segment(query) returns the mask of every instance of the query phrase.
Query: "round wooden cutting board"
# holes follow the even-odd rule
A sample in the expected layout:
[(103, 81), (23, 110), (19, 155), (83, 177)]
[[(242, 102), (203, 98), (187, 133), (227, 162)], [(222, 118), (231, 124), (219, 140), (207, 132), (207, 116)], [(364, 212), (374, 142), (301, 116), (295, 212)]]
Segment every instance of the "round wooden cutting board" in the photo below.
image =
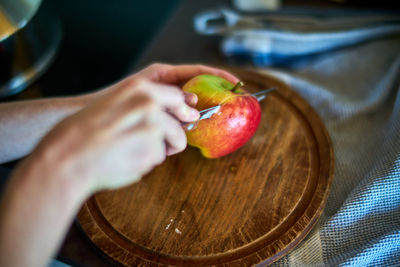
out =
[(286, 254), (303, 239), (315, 224), (324, 207), (333, 177), (334, 159), (331, 142), (324, 125), (315, 112), (303, 99), (280, 81), (254, 72), (235, 69), (235, 73), (245, 82), (245, 88), (252, 93), (270, 87), (278, 88), (261, 102), (263, 113), (260, 125), (254, 137), (244, 146), (230, 155), (217, 159), (205, 159), (196, 148), (189, 147), (182, 153), (169, 158), (137, 183), (116, 191), (104, 191), (96, 194), (85, 203), (78, 216), (81, 227), (96, 246), (117, 263), (128, 266), (171, 266), (236, 265), (244, 266), (272, 263)]

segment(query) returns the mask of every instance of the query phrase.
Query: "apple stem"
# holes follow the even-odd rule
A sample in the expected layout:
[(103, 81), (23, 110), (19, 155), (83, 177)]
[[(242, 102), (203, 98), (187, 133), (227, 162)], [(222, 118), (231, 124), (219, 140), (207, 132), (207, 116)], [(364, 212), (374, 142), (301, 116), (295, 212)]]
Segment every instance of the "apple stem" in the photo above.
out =
[(239, 89), (243, 86), (244, 86), (244, 83), (242, 81), (238, 81), (240, 82), (237, 82), (231, 90), (232, 91), (234, 92), (235, 91)]

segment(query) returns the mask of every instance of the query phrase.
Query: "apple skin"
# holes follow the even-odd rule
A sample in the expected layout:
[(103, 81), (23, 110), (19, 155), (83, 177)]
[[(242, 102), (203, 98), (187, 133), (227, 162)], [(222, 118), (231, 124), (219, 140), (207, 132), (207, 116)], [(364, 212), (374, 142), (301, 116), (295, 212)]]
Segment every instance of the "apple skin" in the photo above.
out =
[(186, 132), (188, 143), (190, 145), (199, 148), (204, 157), (211, 158), (217, 158), (226, 155), (235, 151), (245, 144), (254, 134), (258, 127), (261, 119), (261, 108), (256, 98), (245, 91), (226, 80), (220, 77), (212, 75), (200, 75), (195, 77), (186, 83), (183, 88), (184, 91), (194, 93), (198, 96), (198, 102), (195, 109), (201, 110), (218, 105), (222, 105), (219, 111), (210, 118), (199, 121), (196, 128)]

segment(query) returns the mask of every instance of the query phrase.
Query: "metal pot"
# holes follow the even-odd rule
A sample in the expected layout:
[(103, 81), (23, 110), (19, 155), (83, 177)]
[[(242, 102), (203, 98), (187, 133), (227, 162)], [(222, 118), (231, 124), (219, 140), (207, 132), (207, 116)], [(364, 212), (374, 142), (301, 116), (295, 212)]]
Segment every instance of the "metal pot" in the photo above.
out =
[(23, 90), (45, 72), (54, 58), (60, 43), (61, 37), (61, 27), (59, 21), (47, 7), (41, 4), (41, 0), (0, 0), (0, 97), (9, 96), (18, 93)]

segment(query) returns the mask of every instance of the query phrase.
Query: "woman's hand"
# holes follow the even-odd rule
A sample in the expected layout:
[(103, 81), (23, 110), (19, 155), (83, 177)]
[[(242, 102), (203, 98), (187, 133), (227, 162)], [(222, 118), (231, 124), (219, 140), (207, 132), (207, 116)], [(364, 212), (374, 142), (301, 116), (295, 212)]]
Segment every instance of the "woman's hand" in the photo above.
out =
[(235, 77), (224, 71), (203, 66), (175, 66), (159, 64), (154, 64), (140, 72), (125, 79), (115, 85), (100, 92), (97, 98), (85, 108), (63, 121), (44, 138), (32, 155), (33, 159), (39, 154), (42, 161), (50, 166), (56, 166), (54, 170), (62, 172), (53, 174), (89, 180), (89, 193), (99, 189), (116, 188), (136, 181), (154, 167), (164, 161), (166, 156), (175, 154), (184, 150), (186, 146), (186, 136), (181, 126), (181, 122), (189, 122), (198, 119), (199, 115), (198, 111), (190, 107), (196, 105), (197, 97), (192, 94), (184, 94), (178, 86), (192, 77), (202, 73), (209, 73), (222, 76), (234, 82), (238, 81)]
[[(6, 151), (15, 148), (9, 141), (30, 139), (24, 143), (34, 148), (38, 140), (42, 139), (31, 154), (18, 165), (5, 190), (0, 205), (0, 266), (45, 266), (57, 250), (66, 231), (83, 201), (97, 190), (117, 188), (134, 182), (164, 160), (166, 156), (180, 152), (186, 148), (186, 138), (180, 123), (197, 120), (199, 113), (189, 106), (196, 104), (196, 96), (183, 94), (178, 86), (196, 75), (204, 73), (220, 75), (235, 83), (237, 79), (224, 71), (202, 66), (175, 66), (156, 64), (100, 92), (80, 97), (52, 100), (58, 102), (52, 105), (45, 100), (21, 103), (17, 106), (23, 109), (22, 116), (12, 104), (1, 107), (4, 112), (11, 111), (13, 120), (2, 120), (6, 126), (0, 133), (9, 139), (4, 141), (1, 147)], [(13, 158), (27, 152), (19, 147), (18, 153), (14, 153)], [(62, 110), (57, 112), (57, 103), (63, 106)], [(73, 112), (72, 116), (62, 119)], [(11, 138), (19, 134), (19, 138)], [(50, 132), (41, 138), (51, 128)]]
[(100, 189), (119, 187), (135, 181), (164, 160), (167, 154), (178, 153), (186, 148), (186, 137), (179, 122), (196, 120), (199, 115), (197, 111), (185, 104), (183, 93), (176, 87), (156, 83), (140, 77), (135, 77), (120, 83), (85, 108), (62, 122), (49, 133), (42, 141), (32, 155), (32, 157), (39, 156), (45, 165), (53, 166), (60, 171), (62, 176), (77, 177), (90, 180), (90, 192)]

